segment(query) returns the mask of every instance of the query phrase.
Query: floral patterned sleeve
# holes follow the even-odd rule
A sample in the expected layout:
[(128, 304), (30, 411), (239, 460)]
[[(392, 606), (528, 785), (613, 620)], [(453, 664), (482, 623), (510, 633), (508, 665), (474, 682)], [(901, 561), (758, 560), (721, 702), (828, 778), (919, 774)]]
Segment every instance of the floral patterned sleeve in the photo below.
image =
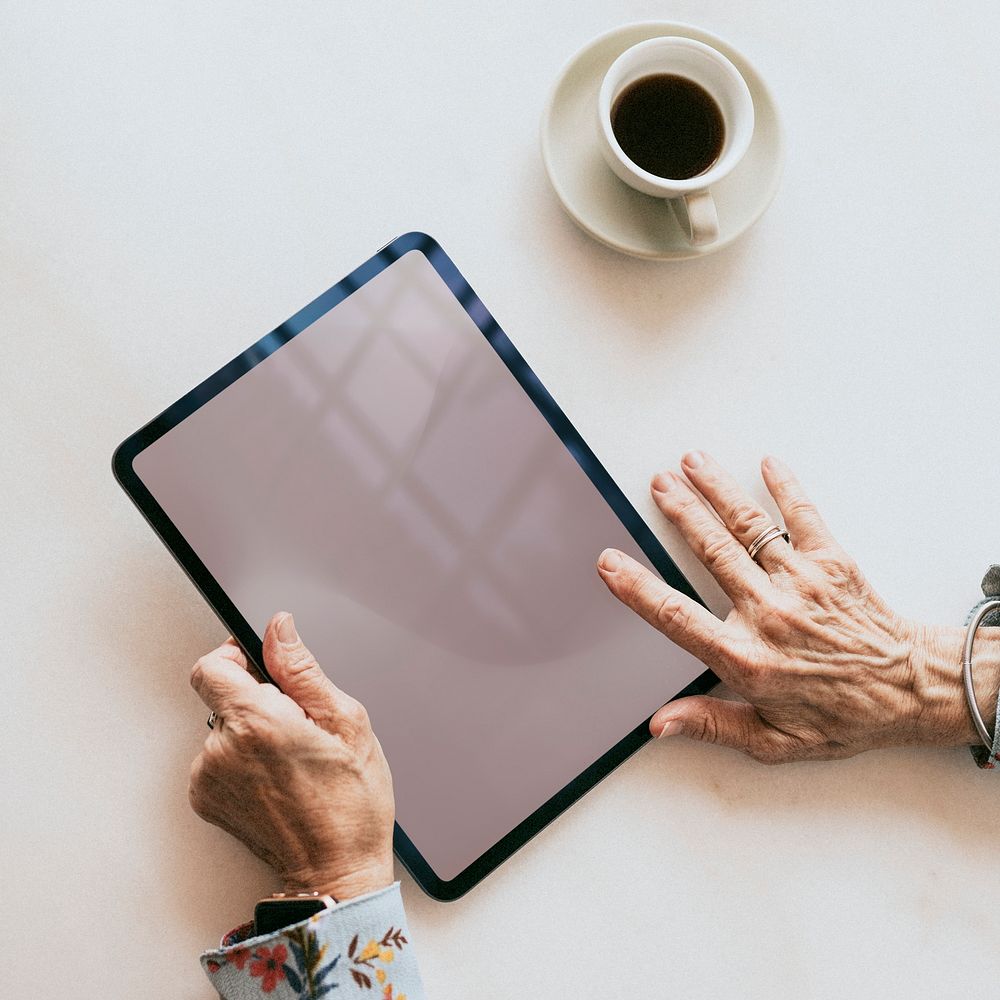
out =
[(373, 1000), (424, 1000), (424, 993), (410, 943), (398, 882), (383, 890), (353, 899), (268, 935), (252, 937), (252, 924), (243, 925), (225, 937), (220, 948), (202, 954), (201, 962), (211, 982), (223, 1000), (310, 1000), (331, 995), (331, 1000), (366, 998)]

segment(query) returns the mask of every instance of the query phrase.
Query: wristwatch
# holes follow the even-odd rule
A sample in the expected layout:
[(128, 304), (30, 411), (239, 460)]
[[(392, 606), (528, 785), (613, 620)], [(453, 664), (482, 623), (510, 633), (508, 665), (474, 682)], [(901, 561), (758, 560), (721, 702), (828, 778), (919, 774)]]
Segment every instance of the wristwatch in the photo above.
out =
[(257, 902), (254, 913), (254, 936), (260, 936), (287, 927), (302, 921), (313, 915), (336, 905), (337, 901), (334, 897), (316, 892), (291, 894), (276, 893)]

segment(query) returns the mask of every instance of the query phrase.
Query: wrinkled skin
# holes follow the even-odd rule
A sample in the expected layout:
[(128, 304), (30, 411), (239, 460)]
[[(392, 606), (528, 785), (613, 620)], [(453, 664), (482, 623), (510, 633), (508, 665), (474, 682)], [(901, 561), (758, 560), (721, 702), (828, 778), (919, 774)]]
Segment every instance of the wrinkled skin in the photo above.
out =
[(264, 664), (277, 686), (261, 682), (252, 675), (243, 652), (231, 640), (197, 661), (190, 680), (204, 703), (221, 716), (191, 768), (189, 798), (195, 813), (230, 833), (278, 872), (287, 891), (320, 891), (342, 901), (390, 885), (393, 880), (392, 841), (394, 802), (389, 768), (364, 708), (330, 682), (298, 636), (290, 614), (277, 614), (269, 623), (263, 641)]
[[(746, 548), (773, 521), (711, 457), (695, 451), (682, 460), (683, 477), (668, 471), (652, 480), (652, 497), (731, 598), (734, 607), (724, 622), (616, 549), (602, 552), (597, 569), (612, 593), (656, 628), (711, 667), (743, 701), (700, 696), (675, 700), (657, 711), (649, 725), (654, 736), (684, 735), (737, 748), (766, 763), (849, 756), (870, 748), (911, 744), (952, 745), (976, 742), (961, 688), (962, 629), (919, 626), (894, 613), (871, 588), (853, 560), (839, 547), (791, 472), (776, 459), (765, 459), (761, 473), (790, 534), (790, 543), (774, 540), (751, 561)], [(281, 612), (270, 621), (262, 643), (265, 665), (276, 686), (259, 681), (232, 640), (198, 660), (191, 673), (192, 687), (221, 718), (191, 767), (190, 802), (198, 815), (234, 835), (279, 872), (287, 891), (321, 891), (343, 900), (387, 886), (393, 881), (392, 844), (394, 804), (390, 771), (363, 706), (332, 684), (299, 638), (290, 615)], [(1000, 675), (1000, 629), (980, 629), (974, 666), (981, 711), (992, 726)]]
[[(698, 696), (673, 701), (656, 712), (649, 726), (654, 736), (685, 735), (743, 750), (764, 763), (846, 757), (871, 748), (910, 744), (953, 745), (976, 741), (959, 686), (963, 630), (920, 626), (894, 613), (870, 586), (854, 561), (838, 545), (788, 467), (770, 457), (762, 462), (762, 475), (790, 535), (790, 544), (779, 538), (765, 546), (753, 561), (746, 548), (774, 521), (715, 460), (701, 452), (691, 452), (682, 461), (683, 476), (668, 471), (655, 477), (650, 488), (658, 507), (676, 527), (734, 604), (724, 622), (619, 551), (604, 550), (597, 569), (612, 593), (676, 643), (703, 660), (744, 702)], [(992, 720), (997, 689), (996, 630), (984, 630), (976, 645), (984, 654), (978, 689), (983, 714)]]

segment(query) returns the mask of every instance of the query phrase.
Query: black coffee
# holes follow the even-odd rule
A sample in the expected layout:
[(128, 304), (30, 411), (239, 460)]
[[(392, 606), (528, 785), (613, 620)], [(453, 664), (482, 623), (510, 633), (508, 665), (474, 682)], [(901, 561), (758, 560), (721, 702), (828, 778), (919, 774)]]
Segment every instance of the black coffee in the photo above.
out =
[(684, 77), (672, 74), (656, 74), (641, 78), (628, 86), (617, 98), (612, 109), (611, 121), (614, 134), (625, 154), (638, 166), (660, 177), (671, 179), (687, 179), (707, 171), (718, 159), (724, 144), (724, 122), (721, 110), (711, 95), (700, 85)]

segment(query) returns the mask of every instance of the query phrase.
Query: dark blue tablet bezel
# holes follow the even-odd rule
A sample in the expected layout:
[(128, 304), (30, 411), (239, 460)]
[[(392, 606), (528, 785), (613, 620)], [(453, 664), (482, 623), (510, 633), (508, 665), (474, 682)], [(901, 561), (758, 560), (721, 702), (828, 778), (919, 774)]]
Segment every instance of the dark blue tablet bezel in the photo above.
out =
[[(216, 372), (123, 442), (113, 454), (113, 471), (116, 479), (231, 634), (265, 676), (260, 639), (134, 471), (133, 462), (138, 454), (407, 252), (422, 252), (559, 437), (662, 577), (675, 588), (704, 604), (649, 528), (437, 242), (426, 234), (411, 231), (393, 240), (362, 265)], [(427, 894), (439, 900), (453, 900), (464, 894), (651, 738), (646, 719), (454, 878), (441, 880), (397, 822), (394, 833), (394, 848), (401, 862)], [(707, 670), (674, 697), (703, 693), (716, 683), (716, 677)]]

